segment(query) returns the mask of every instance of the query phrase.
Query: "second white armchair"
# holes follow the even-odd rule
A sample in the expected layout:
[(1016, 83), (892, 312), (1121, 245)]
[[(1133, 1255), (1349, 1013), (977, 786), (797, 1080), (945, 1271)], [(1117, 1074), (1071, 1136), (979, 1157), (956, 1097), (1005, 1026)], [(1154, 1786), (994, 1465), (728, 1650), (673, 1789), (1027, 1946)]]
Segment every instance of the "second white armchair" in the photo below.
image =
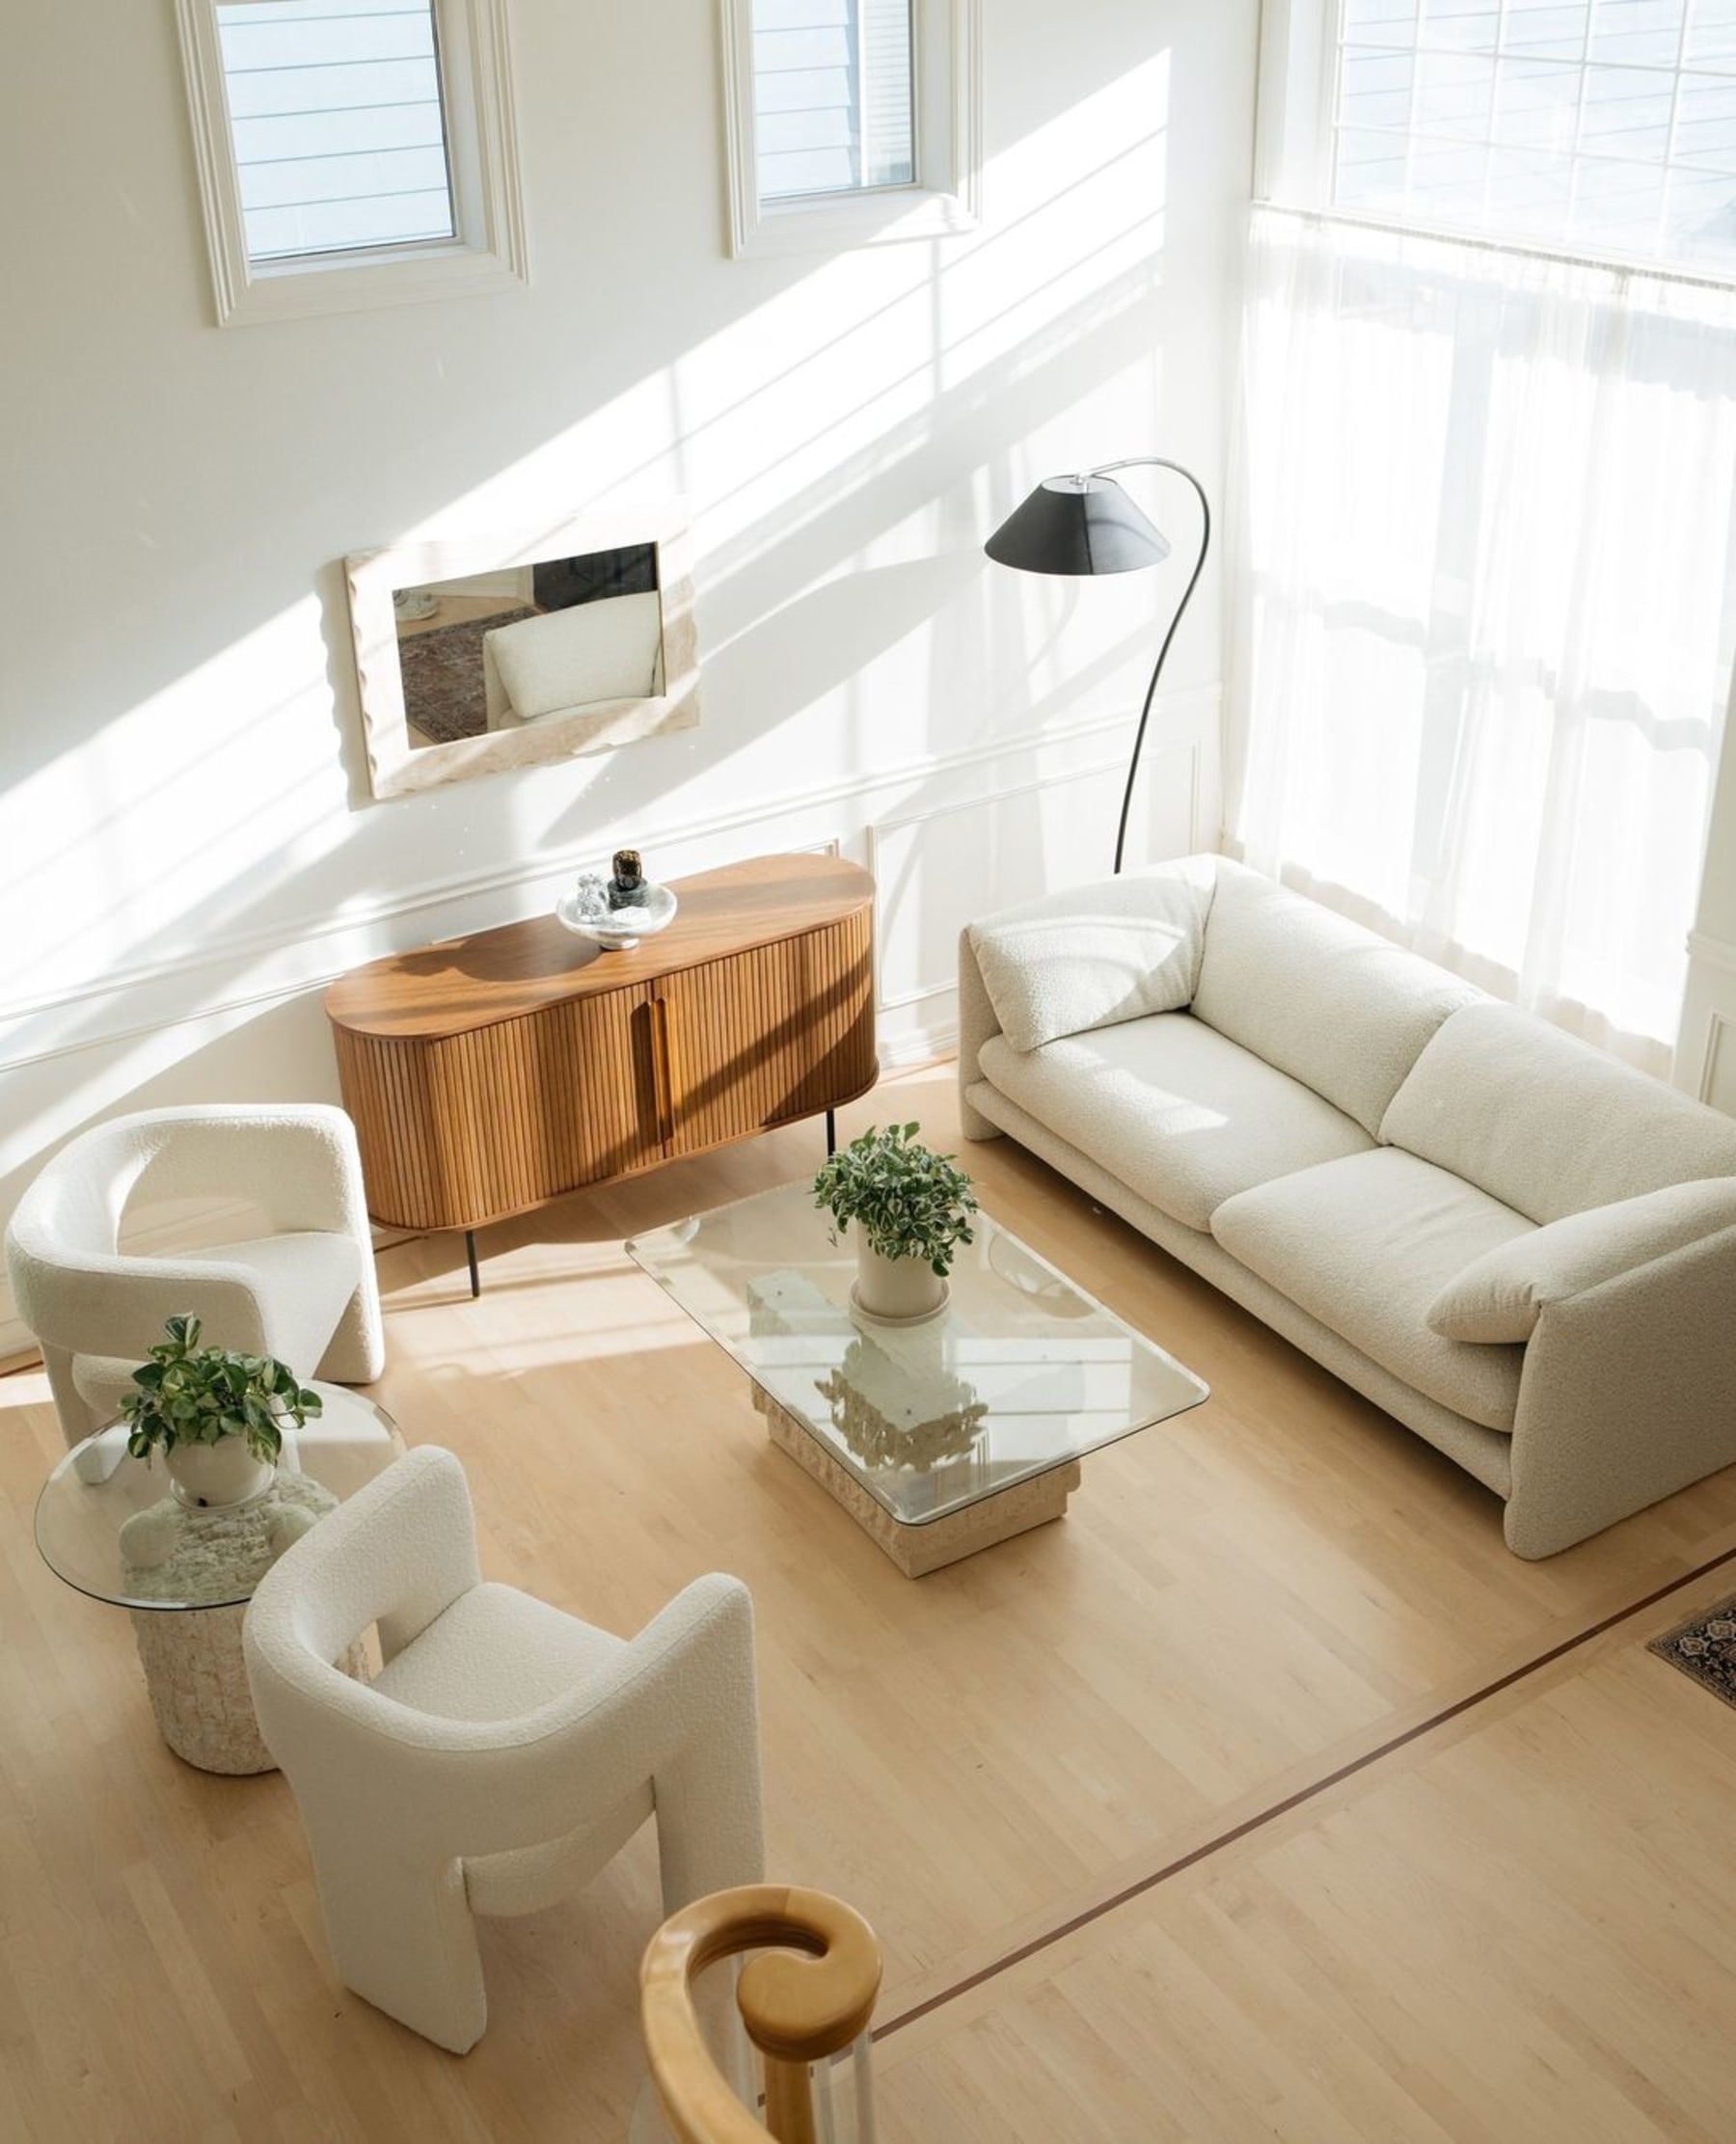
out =
[[(294, 1790), (310, 1841), (334, 1964), (346, 1986), (434, 2043), (462, 2053), (483, 2033), (486, 2004), (473, 1914), (510, 1914), (541, 1907), (591, 1878), (655, 1813), (665, 1912), (764, 1874), (751, 1599), (741, 1582), (717, 1573), (696, 1580), (628, 1642), (510, 1588), (481, 1581), (465, 1474), (452, 1453), (425, 1446), (410, 1452), (300, 1540), (258, 1585), (244, 1621), (245, 1653), (260, 1731)], [(370, 1625), (377, 1625), (385, 1668), (368, 1686), (330, 1665)]]
[[(366, 1383), (380, 1375), (384, 1357), (381, 1314), (356, 1135), (347, 1115), (336, 1106), (231, 1104), (175, 1108), (126, 1115), (94, 1126), (50, 1157), (19, 1202), (6, 1235), (14, 1305), (40, 1343), (67, 1442), (72, 1446), (113, 1418), (133, 1370), (162, 1337), (165, 1318), (187, 1312), (200, 1316), (207, 1344), (279, 1357), (305, 1380), (319, 1374), (339, 1383)], [(241, 1202), (259, 1211), (270, 1233), (256, 1238), (161, 1256), (122, 1249), (126, 1211), (144, 1202)]]

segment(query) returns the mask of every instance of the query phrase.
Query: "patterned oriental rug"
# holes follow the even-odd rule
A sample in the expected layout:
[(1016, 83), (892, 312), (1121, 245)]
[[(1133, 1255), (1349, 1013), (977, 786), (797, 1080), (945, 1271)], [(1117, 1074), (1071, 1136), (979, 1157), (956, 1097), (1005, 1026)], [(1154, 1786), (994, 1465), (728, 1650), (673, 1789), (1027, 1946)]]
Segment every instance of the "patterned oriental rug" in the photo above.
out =
[(514, 609), (484, 618), (457, 623), (399, 638), (398, 649), (407, 719), (437, 744), (482, 736), (487, 728), (481, 647), (484, 633), (539, 614), (534, 607)]
[(1651, 1642), (1648, 1648), (1731, 1705), (1736, 1705), (1736, 1598), (1725, 1601), (1675, 1630)]

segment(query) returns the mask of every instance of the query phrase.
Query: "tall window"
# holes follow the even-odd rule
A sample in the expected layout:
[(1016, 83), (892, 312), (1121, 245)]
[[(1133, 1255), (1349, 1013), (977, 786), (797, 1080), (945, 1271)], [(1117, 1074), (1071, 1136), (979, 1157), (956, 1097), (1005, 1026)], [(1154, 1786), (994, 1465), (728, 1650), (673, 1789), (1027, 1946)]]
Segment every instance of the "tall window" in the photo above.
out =
[(226, 95), (249, 261), (452, 237), (455, 230), (432, 0), (221, 0), (216, 10)]
[(733, 251), (742, 254), (936, 234), (971, 226), (977, 171), (977, 0), (721, 0), (726, 59)]
[(1338, 206), (1442, 227), (1536, 236), (1605, 256), (1736, 266), (1736, 0), (1345, 0), (1338, 28), (1331, 197)]
[(176, 0), (220, 324), (436, 295), (521, 281), (525, 270), (502, 0)]
[(1255, 208), (1247, 304), (1241, 544), (1229, 776), (1233, 838), (1242, 853), (1473, 978), (1660, 1072), (1668, 1072), (1736, 644), (1736, 0), (1267, 0), (1260, 162), (1266, 200)]
[(909, 0), (754, 0), (752, 14), (758, 187), (761, 202), (912, 183), (915, 176), (913, 54)]

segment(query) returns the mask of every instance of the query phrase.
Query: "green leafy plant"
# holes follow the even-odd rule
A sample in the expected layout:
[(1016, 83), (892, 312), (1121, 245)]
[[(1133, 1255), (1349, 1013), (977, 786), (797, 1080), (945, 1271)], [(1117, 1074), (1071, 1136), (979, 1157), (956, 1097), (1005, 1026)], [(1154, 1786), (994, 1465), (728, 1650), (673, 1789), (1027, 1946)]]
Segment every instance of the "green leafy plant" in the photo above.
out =
[(831, 1212), (833, 1243), (852, 1220), (859, 1224), (870, 1246), (886, 1259), (919, 1258), (939, 1277), (948, 1274), (958, 1245), (973, 1241), (970, 1219), (978, 1208), (969, 1178), (947, 1156), (938, 1155), (916, 1140), (920, 1126), (913, 1123), (880, 1130), (873, 1127), (828, 1158), (814, 1179), (815, 1205)]
[(133, 1456), (148, 1459), (156, 1448), (166, 1454), (183, 1444), (214, 1445), (226, 1437), (244, 1437), (257, 1459), (276, 1463), (282, 1449), (281, 1418), (288, 1418), (297, 1426), (323, 1410), (319, 1395), (303, 1387), (289, 1367), (273, 1358), (198, 1346), (202, 1325), (195, 1316), (178, 1316), (166, 1319), (167, 1338), (133, 1373), (134, 1388), (122, 1400), (122, 1412), (130, 1425), (126, 1448)]

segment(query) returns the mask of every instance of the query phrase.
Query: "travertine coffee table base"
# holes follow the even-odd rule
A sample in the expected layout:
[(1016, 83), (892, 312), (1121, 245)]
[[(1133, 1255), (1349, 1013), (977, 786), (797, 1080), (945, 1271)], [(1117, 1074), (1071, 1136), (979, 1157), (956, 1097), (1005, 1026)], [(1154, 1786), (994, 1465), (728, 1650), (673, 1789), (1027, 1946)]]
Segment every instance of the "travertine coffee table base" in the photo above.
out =
[[(164, 1741), (186, 1762), (203, 1771), (231, 1776), (255, 1775), (278, 1768), (258, 1732), (246, 1675), (241, 1634), (245, 1606), (168, 1613), (133, 1611), (131, 1617), (153, 1712)], [(366, 1651), (358, 1642), (337, 1663), (342, 1671), (367, 1680)]]
[(1012, 1486), (956, 1513), (917, 1526), (901, 1523), (850, 1475), (799, 1421), (755, 1385), (753, 1402), (766, 1419), (771, 1439), (831, 1495), (907, 1577), (918, 1578), (1062, 1516), (1082, 1474), (1076, 1459)]

